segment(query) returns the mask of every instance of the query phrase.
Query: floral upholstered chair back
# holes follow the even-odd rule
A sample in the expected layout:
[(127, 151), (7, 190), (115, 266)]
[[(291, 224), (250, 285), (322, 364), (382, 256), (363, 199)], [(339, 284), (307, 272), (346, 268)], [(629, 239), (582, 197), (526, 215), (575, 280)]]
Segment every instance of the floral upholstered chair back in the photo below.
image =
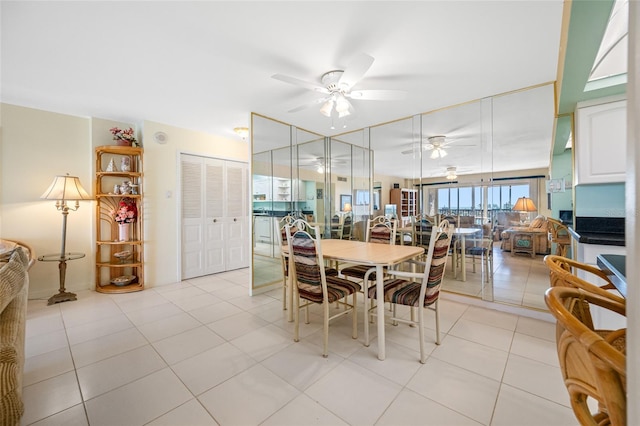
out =
[(448, 221), (443, 220), (436, 229), (434, 227), (427, 254), (427, 263), (421, 291), (421, 298), (423, 297), (425, 307), (430, 305), (436, 301), (439, 296), (439, 292), (443, 279), (454, 229), (453, 225), (450, 225)]
[(394, 245), (395, 243), (397, 228), (397, 221), (393, 220), (390, 220), (384, 216), (379, 216), (373, 219), (368, 219), (367, 224), (367, 234), (366, 238), (367, 242)]

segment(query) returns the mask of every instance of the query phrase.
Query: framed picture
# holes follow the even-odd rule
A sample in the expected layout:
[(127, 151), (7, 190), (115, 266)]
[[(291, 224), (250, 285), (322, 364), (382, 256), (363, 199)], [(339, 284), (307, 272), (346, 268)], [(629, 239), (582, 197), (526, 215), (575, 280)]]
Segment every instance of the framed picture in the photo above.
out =
[(324, 189), (320, 188), (316, 190), (316, 199), (322, 199), (323, 197), (323, 190)]
[(351, 195), (340, 195), (340, 211), (351, 211), (352, 199)]

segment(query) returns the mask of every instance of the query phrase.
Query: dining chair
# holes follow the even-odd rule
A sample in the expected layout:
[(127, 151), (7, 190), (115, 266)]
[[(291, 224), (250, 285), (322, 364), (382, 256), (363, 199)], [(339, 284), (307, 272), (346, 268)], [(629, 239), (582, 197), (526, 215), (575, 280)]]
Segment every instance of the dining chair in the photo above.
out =
[[(465, 257), (472, 259), (472, 272), (476, 273), (476, 263), (479, 260), (486, 273), (484, 278), (487, 283), (491, 282), (493, 275), (493, 238), (487, 237), (481, 237), (477, 238), (465, 238)], [(456, 240), (454, 249), (456, 252), (456, 263), (455, 267), (454, 278), (457, 278), (457, 268), (461, 268), (462, 264), (461, 258), (462, 253), (461, 246), (461, 240)]]
[(351, 212), (347, 212), (349, 213), (346, 213), (343, 219), (342, 230), (342, 239), (351, 240), (352, 238), (353, 220), (353, 216)]
[[(626, 425), (626, 329), (619, 329), (604, 335), (593, 329), (592, 324), (584, 323), (584, 311), (596, 306), (624, 316), (626, 312), (625, 305), (613, 299), (578, 288), (564, 287), (551, 287), (545, 293), (545, 301), (551, 313), (556, 319), (557, 336), (556, 343), (561, 373), (570, 398), (571, 405), (578, 422), (583, 425)], [(598, 403), (598, 410), (593, 414), (587, 402), (588, 398), (594, 398)]]
[(430, 239), (432, 229), (434, 225), (433, 221), (427, 217), (425, 217), (418, 215), (412, 218), (413, 234), (414, 235), (413, 244), (417, 246), (428, 247)]
[[(442, 220), (438, 227), (433, 228), (425, 262), (415, 261), (413, 262), (424, 267), (424, 272), (420, 273), (395, 270), (387, 270), (390, 277), (384, 281), (383, 301), (391, 303), (393, 307), (390, 318), (395, 326), (398, 322), (407, 323), (418, 328), (420, 351), (420, 362), (425, 364), (426, 358), (424, 335), (424, 308), (432, 308), (435, 312), (436, 336), (435, 340), (436, 344), (440, 344), (440, 325), (439, 298), (440, 288), (443, 278), (454, 228), (448, 221)], [(402, 318), (397, 315), (397, 305), (409, 306), (411, 310), (411, 319)], [(376, 287), (372, 286), (368, 291), (368, 299), (378, 299)], [(368, 322), (365, 318), (365, 345), (368, 345)], [(367, 308), (368, 315), (375, 315), (375, 307)], [(414, 307), (417, 311), (418, 321), (414, 320)], [(383, 322), (386, 317), (376, 319)], [(365, 299), (365, 308), (368, 303)]]
[[(278, 244), (278, 250), (280, 251), (280, 255), (283, 278), (283, 310), (287, 310), (287, 292), (289, 272), (288, 261), (288, 256), (283, 249), (287, 247), (288, 243), (285, 232), (286, 232), (286, 225), (290, 225), (296, 220), (292, 215), (287, 215), (282, 218), (274, 217), (275, 227)], [(295, 226), (290, 230), (295, 231)]]
[[(299, 226), (295, 232), (290, 232), (292, 227), (298, 225), (298, 220), (292, 225), (286, 225), (286, 232), (291, 260), (291, 273), (295, 283), (293, 287), (294, 291), (295, 309), (294, 341), (299, 342), (299, 327), (300, 307), (305, 308), (305, 323), (309, 323), (308, 307), (314, 304), (321, 304), (323, 309), (323, 357), (328, 357), (328, 343), (329, 321), (352, 312), (352, 338), (357, 339), (357, 293), (360, 289), (360, 285), (352, 281), (333, 275), (327, 275), (321, 248), (321, 239), (313, 237), (309, 232), (301, 229), (305, 226)], [(346, 308), (330, 316), (330, 305), (335, 301)], [(348, 295), (352, 295), (352, 303), (348, 303), (347, 299)], [(320, 235), (318, 227), (315, 227), (315, 235)], [(306, 300), (301, 306), (300, 302), (301, 299)]]
[[(368, 219), (365, 237), (365, 242), (380, 244), (384, 244), (395, 245), (398, 220), (391, 220), (384, 216), (378, 216), (372, 219)], [(354, 265), (341, 269), (340, 273), (344, 276), (363, 281), (369, 271), (368, 280), (375, 281), (376, 277), (375, 268), (371, 271), (372, 267), (369, 265)]]
[(339, 214), (334, 214), (331, 219), (331, 238), (334, 239), (342, 239), (343, 233), (343, 223), (341, 218)]

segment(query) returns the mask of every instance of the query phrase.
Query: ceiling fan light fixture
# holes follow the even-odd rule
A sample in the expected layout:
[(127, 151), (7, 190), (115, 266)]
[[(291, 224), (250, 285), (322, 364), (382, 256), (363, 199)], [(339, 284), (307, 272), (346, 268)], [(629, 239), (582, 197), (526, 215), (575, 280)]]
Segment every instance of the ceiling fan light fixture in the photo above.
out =
[(451, 180), (455, 179), (457, 178), (456, 171), (456, 167), (449, 167), (447, 168), (446, 179)]
[(325, 116), (327, 117), (331, 117), (331, 111), (332, 113), (334, 103), (332, 99), (329, 99), (328, 101), (324, 103), (322, 107), (320, 109), (320, 113)]
[(244, 140), (248, 137), (249, 131), (250, 130), (246, 127), (236, 127), (233, 129), (236, 134), (237, 134)]

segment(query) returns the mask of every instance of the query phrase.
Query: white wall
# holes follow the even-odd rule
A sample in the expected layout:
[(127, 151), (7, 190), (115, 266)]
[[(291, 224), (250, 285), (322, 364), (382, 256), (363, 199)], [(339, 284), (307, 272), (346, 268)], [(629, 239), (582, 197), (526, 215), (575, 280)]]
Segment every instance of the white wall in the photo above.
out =
[[(0, 210), (0, 237), (24, 241), (33, 247), (37, 255), (59, 253), (61, 246), (62, 214), (56, 210), (54, 201), (43, 200), (39, 198), (51, 183), (55, 175), (68, 173), (77, 176), (87, 191), (92, 192), (92, 166), (93, 160), (89, 119), (3, 104), (2, 109), (2, 165), (0, 173), (2, 180), (2, 196)], [(68, 217), (66, 251), (86, 253), (86, 258), (68, 262), (65, 287), (71, 291), (92, 288), (94, 274), (93, 253), (94, 249), (93, 234), (94, 202), (82, 201), (79, 210), (70, 212)], [(36, 262), (30, 271), (30, 298), (47, 298), (56, 293), (59, 286), (57, 262)]]
[[(145, 254), (146, 265), (145, 270), (146, 282), (148, 286), (160, 285), (180, 281), (179, 269), (180, 261), (180, 221), (179, 202), (180, 198), (179, 175), (179, 153), (187, 153), (245, 162), (249, 162), (249, 144), (245, 141), (228, 139), (207, 134), (183, 129), (145, 120), (142, 127), (144, 146), (144, 178)], [(153, 141), (153, 134), (159, 131), (165, 132), (168, 136), (166, 144), (159, 144)]]
[[(55, 208), (55, 202), (38, 199), (56, 175), (68, 173), (77, 176), (90, 194), (94, 194), (94, 146), (114, 144), (108, 128), (115, 126), (127, 127), (136, 125), (97, 118), (79, 117), (5, 104), (1, 104), (1, 113), (0, 228), (0, 238), (21, 240), (31, 245), (38, 255), (60, 252), (62, 216)], [(239, 139), (235, 140), (182, 129), (145, 120), (136, 130), (144, 150), (144, 174), (145, 264), (145, 285), (149, 287), (179, 281), (179, 216), (178, 207), (179, 193), (178, 158), (180, 152), (185, 152), (245, 162), (249, 159), (248, 143)], [(68, 214), (67, 251), (86, 253), (87, 257), (67, 263), (66, 288), (71, 292), (95, 288), (95, 201), (80, 202), (80, 210)], [(30, 272), (30, 298), (47, 298), (56, 293), (59, 285), (57, 262), (36, 262)], [(169, 137), (165, 146), (152, 142), (155, 131), (164, 131)], [(171, 197), (166, 197), (167, 191), (171, 191)]]

